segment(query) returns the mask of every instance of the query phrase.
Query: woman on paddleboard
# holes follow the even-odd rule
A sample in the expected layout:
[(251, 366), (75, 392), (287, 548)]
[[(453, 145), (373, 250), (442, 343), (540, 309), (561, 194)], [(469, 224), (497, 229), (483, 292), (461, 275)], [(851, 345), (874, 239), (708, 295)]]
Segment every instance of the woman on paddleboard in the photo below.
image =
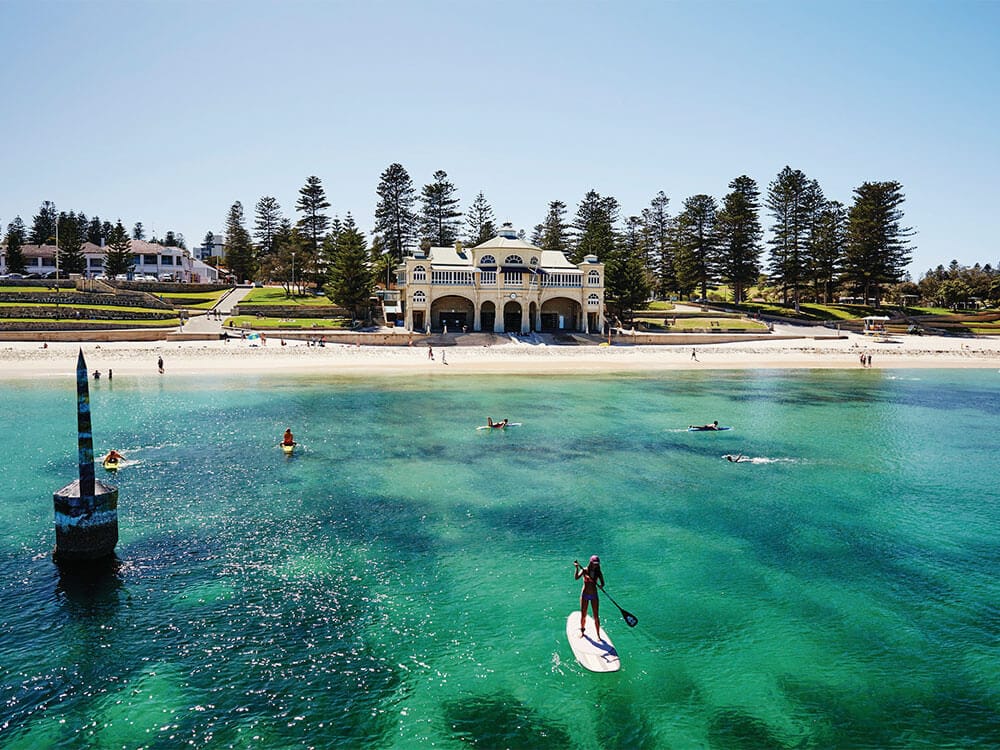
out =
[(593, 614), (597, 635), (600, 636), (599, 603), (597, 587), (603, 588), (605, 584), (604, 578), (600, 566), (600, 558), (593, 554), (587, 567), (581, 566), (578, 561), (574, 560), (575, 572), (575, 581), (583, 576), (584, 582), (581, 597), (581, 612), (580, 637), (583, 637), (585, 631), (587, 608), (589, 601)]

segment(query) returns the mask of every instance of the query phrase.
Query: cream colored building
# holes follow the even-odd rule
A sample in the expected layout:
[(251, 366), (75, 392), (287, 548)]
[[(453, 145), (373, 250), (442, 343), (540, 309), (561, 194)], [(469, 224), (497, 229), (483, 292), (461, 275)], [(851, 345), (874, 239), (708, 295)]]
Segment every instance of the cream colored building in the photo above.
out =
[(559, 251), (545, 251), (517, 237), (510, 225), (506, 223), (498, 236), (472, 248), (465, 248), (458, 242), (455, 247), (433, 247), (426, 251), (417, 251), (397, 268), (397, 281), (402, 294), (406, 330), (415, 331), (480, 331), (501, 333), (560, 332), (602, 333), (604, 325), (604, 265), (594, 256), (587, 256), (582, 263), (573, 264)]

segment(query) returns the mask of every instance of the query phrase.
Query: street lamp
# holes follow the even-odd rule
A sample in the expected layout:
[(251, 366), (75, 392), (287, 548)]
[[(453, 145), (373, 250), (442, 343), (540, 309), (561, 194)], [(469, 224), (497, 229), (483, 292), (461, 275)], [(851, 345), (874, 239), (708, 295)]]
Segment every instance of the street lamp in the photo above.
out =
[(295, 293), (294, 289), (295, 281), (295, 268), (294, 264), (295, 256), (294, 250), (291, 254), (291, 293), (294, 298)]

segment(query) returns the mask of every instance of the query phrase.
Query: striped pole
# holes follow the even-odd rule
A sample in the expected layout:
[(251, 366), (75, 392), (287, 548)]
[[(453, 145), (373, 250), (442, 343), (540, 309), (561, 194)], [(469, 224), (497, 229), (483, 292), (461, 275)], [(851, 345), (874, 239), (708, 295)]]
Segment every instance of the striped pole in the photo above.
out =
[(78, 459), (81, 496), (93, 496), (95, 492), (95, 477), (93, 441), (87, 367), (81, 347), (78, 355), (77, 372), (78, 448)]

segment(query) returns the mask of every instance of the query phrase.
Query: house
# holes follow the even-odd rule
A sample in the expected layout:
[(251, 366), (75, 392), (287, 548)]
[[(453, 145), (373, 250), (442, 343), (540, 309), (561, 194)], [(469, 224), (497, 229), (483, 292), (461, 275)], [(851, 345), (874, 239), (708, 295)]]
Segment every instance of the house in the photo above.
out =
[[(179, 247), (168, 247), (140, 240), (131, 240), (131, 250), (133, 257), (132, 276), (173, 281), (210, 283), (218, 281), (218, 272), (213, 268), (192, 257), (189, 251)], [(56, 271), (56, 246), (46, 244), (40, 245), (24, 244), (21, 249), (26, 261), (26, 273), (45, 275)], [(89, 242), (83, 245), (86, 276), (95, 277), (104, 273), (105, 248)], [(0, 273), (7, 273), (5, 248), (0, 248)]]
[(436, 247), (414, 252), (397, 267), (397, 283), (402, 293), (406, 329), (420, 331), (482, 331), (500, 333), (565, 332), (600, 333), (604, 326), (604, 265), (594, 256), (587, 256), (582, 263), (573, 264), (559, 251), (545, 251), (519, 238), (510, 223), (505, 223), (497, 236), (472, 248), (464, 248), (460, 242), (453, 247)]

